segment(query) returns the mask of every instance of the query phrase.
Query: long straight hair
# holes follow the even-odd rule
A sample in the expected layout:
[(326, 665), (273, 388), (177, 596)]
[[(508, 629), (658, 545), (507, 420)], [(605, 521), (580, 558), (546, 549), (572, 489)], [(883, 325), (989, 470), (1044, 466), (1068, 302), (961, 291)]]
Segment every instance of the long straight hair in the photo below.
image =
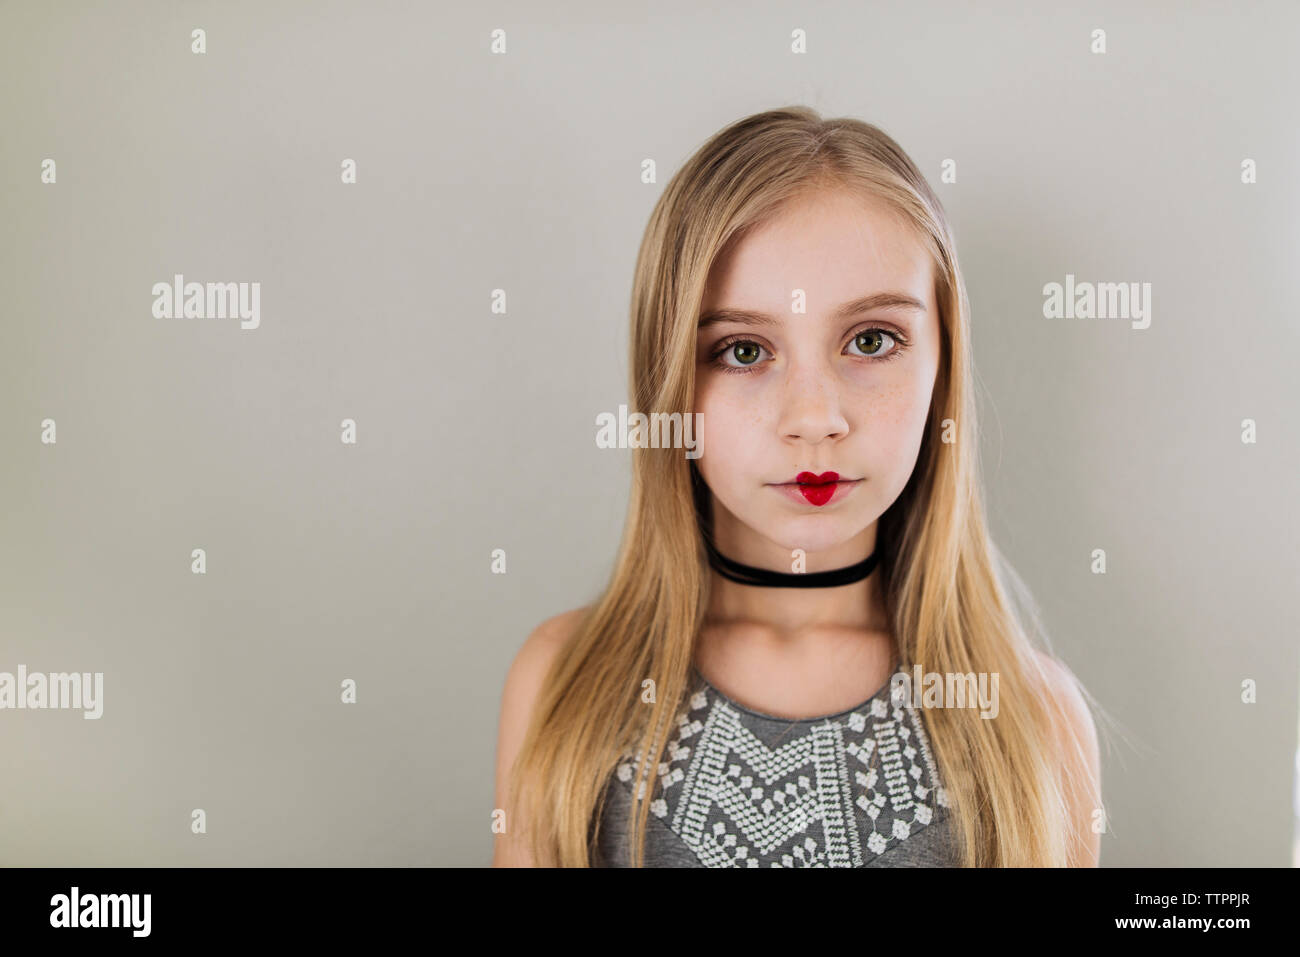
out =
[[(1071, 830), (1085, 825), (1068, 819), (1066, 792), (1087, 782), (1084, 749), (1063, 755), (1053, 729), (1050, 683), (1029, 633), (1042, 634), (1036, 610), (1012, 604), (1007, 590), (1026, 600), (1028, 592), (990, 540), (979, 481), (968, 302), (947, 218), (937, 197), (906, 153), (879, 128), (851, 118), (824, 119), (809, 107), (793, 106), (755, 114), (729, 125), (706, 142), (672, 178), (653, 210), (639, 250), (631, 298), (630, 412), (693, 411), (697, 321), (709, 270), (718, 254), (800, 195), (830, 186), (881, 200), (914, 230), (933, 260), (941, 336), (940, 364), (916, 466), (904, 490), (879, 519), (877, 542), (887, 610), (904, 667), (947, 674), (999, 673), (1000, 710), (996, 719), (982, 719), (975, 708), (920, 709), (949, 799), (960, 862), (968, 866), (1058, 866), (1067, 863)], [(640, 755), (627, 835), (635, 866), (642, 866), (649, 791), (688, 688), (694, 649), (708, 603), (709, 571), (702, 536), (706, 490), (680, 449), (640, 448), (633, 450), (633, 480), (624, 532), (611, 577), (549, 668), (511, 777), (510, 806), (522, 809), (534, 861), (541, 866), (591, 866), (607, 780), (624, 752)], [(1068, 669), (1063, 669), (1095, 711), (1100, 710)]]

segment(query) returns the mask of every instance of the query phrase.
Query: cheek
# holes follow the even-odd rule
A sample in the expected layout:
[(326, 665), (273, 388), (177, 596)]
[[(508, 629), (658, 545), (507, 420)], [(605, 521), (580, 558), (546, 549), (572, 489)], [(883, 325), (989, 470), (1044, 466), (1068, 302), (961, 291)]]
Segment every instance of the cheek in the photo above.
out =
[(706, 482), (712, 488), (726, 488), (729, 479), (734, 479), (751, 460), (761, 455), (762, 411), (753, 401), (745, 401), (743, 397), (724, 388), (711, 388), (707, 386), (697, 391), (695, 410), (701, 414), (700, 426), (701, 442), (704, 451), (699, 461), (699, 467)]
[(884, 474), (899, 472), (905, 476), (909, 474), (919, 450), (929, 414), (930, 391), (913, 381), (905, 380), (877, 388), (864, 402), (865, 415), (862, 421), (873, 463)]

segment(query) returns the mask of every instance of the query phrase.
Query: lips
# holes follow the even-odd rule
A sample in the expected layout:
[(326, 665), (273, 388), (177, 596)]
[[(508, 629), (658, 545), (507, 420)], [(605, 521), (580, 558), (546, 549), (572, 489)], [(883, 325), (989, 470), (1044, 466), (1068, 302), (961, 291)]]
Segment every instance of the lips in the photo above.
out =
[(795, 480), (798, 484), (799, 491), (810, 504), (819, 506), (825, 504), (834, 494), (839, 477), (838, 473), (831, 471), (824, 472), (818, 475), (809, 471), (805, 471), (798, 474)]

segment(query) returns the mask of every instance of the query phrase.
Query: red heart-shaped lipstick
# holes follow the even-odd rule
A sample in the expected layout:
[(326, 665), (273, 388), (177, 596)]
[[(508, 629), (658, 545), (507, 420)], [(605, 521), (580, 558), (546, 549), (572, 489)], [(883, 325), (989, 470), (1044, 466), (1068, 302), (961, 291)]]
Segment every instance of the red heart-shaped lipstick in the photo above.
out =
[(799, 490), (806, 500), (811, 504), (819, 506), (826, 503), (832, 496), (835, 490), (835, 484), (839, 479), (839, 474), (831, 470), (818, 475), (809, 471), (803, 471), (796, 476), (796, 480), (799, 484)]

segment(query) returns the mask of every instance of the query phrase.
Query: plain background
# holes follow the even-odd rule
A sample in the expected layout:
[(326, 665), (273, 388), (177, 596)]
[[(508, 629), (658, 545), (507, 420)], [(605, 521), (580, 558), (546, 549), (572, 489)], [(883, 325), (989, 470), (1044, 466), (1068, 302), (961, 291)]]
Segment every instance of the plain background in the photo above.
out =
[[(1129, 737), (1102, 758), (1110, 827), (1102, 865), (1289, 865), (1292, 853), (1298, 686), (1297, 327), (1294, 281), (1300, 238), (1300, 130), (1294, 121), (1300, 8), (1291, 3), (895, 4), (604, 4), (20, 3), (0, 6), (3, 337), (0, 352), (0, 671), (104, 671), (104, 717), (92, 722), (71, 711), (0, 711), (0, 862), (11, 865), (482, 865), (491, 858), (494, 753), (501, 683), (517, 647), (541, 619), (592, 600), (608, 573), (624, 520), (631, 452), (595, 448), (595, 416), (626, 401), (627, 310), (634, 257), (651, 208), (673, 172), (712, 133), (743, 115), (795, 102), (877, 123), (903, 145), (939, 191), (953, 224), (972, 301), (985, 475), (993, 534), (1038, 599), (1055, 646)], [(1152, 283), (1152, 326), (1042, 318), (1043, 285), (1078, 280)], [(261, 282), (261, 322), (154, 319), (151, 286), (180, 272), (191, 282)], [(508, 315), (489, 312), (492, 289), (507, 290)], [(57, 420), (57, 446), (40, 444), (43, 418)], [(358, 681), (358, 703), (340, 704), (342, 679)], [(39, 182), (44, 158), (57, 160), (58, 185)], [(190, 573), (190, 551), (206, 549), (207, 575)], [(1258, 184), (1240, 183), (1242, 159), (1258, 162)], [(358, 444), (340, 443), (342, 419), (358, 422)], [(1090, 573), (1092, 549), (1106, 549), (1108, 574)], [(1258, 681), (1258, 704), (1240, 703), (1242, 680)], [(807, 30), (808, 53), (790, 53), (791, 30)], [(207, 54), (189, 52), (193, 28), (207, 30)], [(344, 158), (357, 160), (358, 184), (339, 182)], [(506, 30), (507, 54), (488, 53), (493, 29)], [(1242, 419), (1257, 421), (1258, 444), (1240, 442)], [(190, 833), (192, 809), (207, 811), (207, 834)], [(957, 160), (958, 183), (938, 181), (944, 159)], [(1109, 52), (1090, 54), (1091, 30), (1101, 27)], [(494, 548), (508, 553), (506, 575), (490, 573)], [(639, 181), (645, 157), (657, 163), (658, 183)]]

